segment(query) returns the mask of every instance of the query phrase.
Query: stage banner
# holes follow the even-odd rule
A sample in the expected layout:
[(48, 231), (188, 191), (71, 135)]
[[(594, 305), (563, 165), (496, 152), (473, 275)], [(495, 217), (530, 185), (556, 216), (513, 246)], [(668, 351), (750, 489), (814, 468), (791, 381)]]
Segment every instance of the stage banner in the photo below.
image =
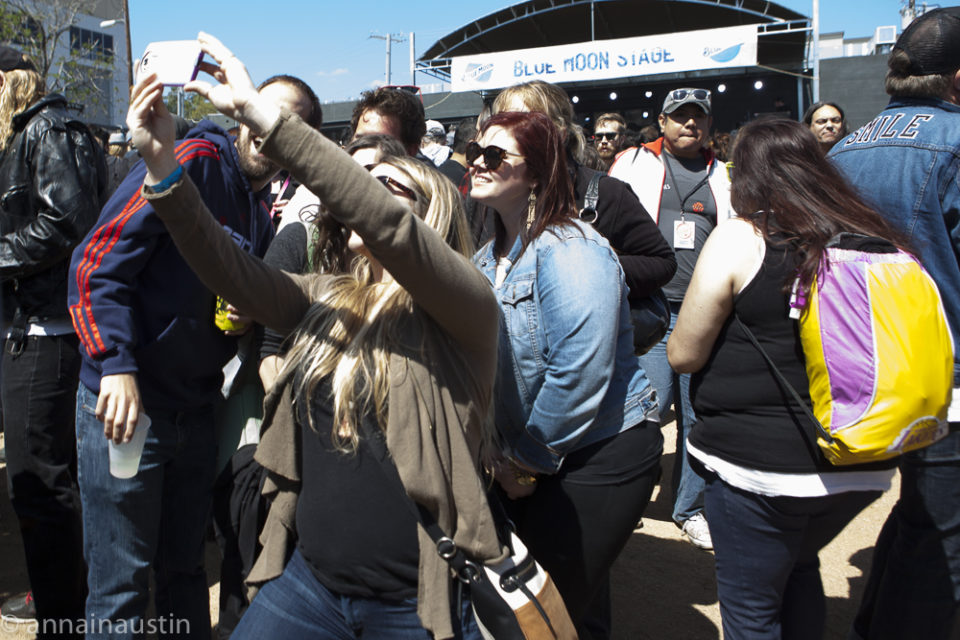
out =
[(757, 61), (757, 25), (741, 26), (638, 37), (596, 41), (451, 58), (451, 82), (453, 92), (497, 89), (536, 79), (554, 83), (585, 81), (731, 67), (754, 66)]

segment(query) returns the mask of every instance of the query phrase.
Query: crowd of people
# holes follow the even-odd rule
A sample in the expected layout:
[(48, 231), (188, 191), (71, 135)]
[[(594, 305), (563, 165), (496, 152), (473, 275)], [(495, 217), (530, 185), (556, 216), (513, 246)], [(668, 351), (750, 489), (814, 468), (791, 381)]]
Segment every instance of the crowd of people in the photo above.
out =
[[(902, 492), (876, 543), (869, 579), (849, 636), (865, 640), (952, 639), (960, 629), (960, 399), (949, 407), (950, 435), (929, 447), (869, 467), (835, 467), (804, 437), (808, 382), (796, 321), (789, 315), (792, 283), (810, 286), (829, 240), (842, 232), (878, 237), (916, 255), (937, 284), (955, 344), (960, 344), (960, 84), (960, 9), (937, 9), (906, 28), (889, 57), (886, 88), (893, 101), (872, 121), (850, 135), (839, 103), (818, 101), (797, 120), (762, 117), (729, 134), (711, 133), (714, 96), (705, 88), (677, 87), (666, 93), (655, 131), (633, 133), (620, 113), (601, 113), (585, 133), (563, 88), (539, 80), (508, 87), (477, 117), (464, 118), (452, 130), (426, 117), (419, 97), (395, 87), (364, 92), (341, 145), (320, 134), (323, 112), (314, 90), (296, 76), (275, 75), (254, 86), (242, 62), (213, 36), (199, 35), (207, 77), (186, 85), (240, 124), (235, 136), (206, 120), (186, 129), (165, 109), (162, 84), (149, 74), (132, 88), (127, 138), (99, 141), (56, 94), (46, 94), (32, 61), (13, 48), (0, 46), (0, 265), (6, 330), (0, 383), (9, 495), (18, 518), (31, 591), (0, 606), (5, 619), (37, 620), (38, 637), (130, 638), (143, 636), (151, 594), (156, 619), (181, 622), (161, 637), (211, 637), (204, 549), (211, 522), (222, 554), (218, 638), (483, 638), (470, 595), (435, 549), (428, 522), (475, 563), (496, 563), (509, 554), (503, 532), (510, 526), (551, 576), (581, 639), (613, 638), (609, 571), (639, 522), (660, 479), (663, 421), (676, 418), (677, 457), (670, 480), (674, 521), (686, 540), (713, 553), (725, 639), (823, 638), (827, 623), (818, 552), (900, 476)], [(637, 312), (661, 297), (670, 311), (658, 341), (639, 347)], [(131, 479), (113, 474), (109, 451), (146, 433), (139, 468)], [(790, 397), (768, 360), (800, 394)], [(960, 356), (954, 356), (954, 387), (960, 386)]]

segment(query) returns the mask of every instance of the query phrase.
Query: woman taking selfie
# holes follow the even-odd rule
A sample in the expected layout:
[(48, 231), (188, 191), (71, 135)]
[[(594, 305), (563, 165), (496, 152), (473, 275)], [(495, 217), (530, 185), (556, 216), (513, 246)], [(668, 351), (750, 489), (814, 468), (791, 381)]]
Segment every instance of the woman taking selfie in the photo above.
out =
[(221, 84), (191, 83), (187, 86), (251, 129), (257, 137), (257, 151), (284, 167), (323, 201), (333, 216), (352, 231), (348, 246), (359, 255), (351, 275), (295, 275), (276, 270), (241, 252), (208, 212), (192, 182), (182, 174), (174, 156), (173, 123), (162, 102), (162, 86), (151, 76), (136, 84), (127, 122), (148, 169), (144, 190), (189, 264), (207, 286), (262, 324), (295, 335), (286, 362), (266, 403), (265, 428), (256, 457), (270, 472), (267, 485), (274, 497), (262, 538), (265, 547), (248, 580), (263, 585), (232, 636), (239, 638), (479, 638), (468, 599), (452, 587), (449, 569), (388, 476), (370, 439), (382, 439), (408, 496), (431, 512), (447, 535), (479, 561), (502, 557), (478, 467), (485, 436), (482, 426), (493, 386), (498, 309), (485, 279), (469, 262), (470, 248), (458, 194), (446, 178), (410, 159), (394, 158), (366, 170), (295, 116), (260, 99), (242, 63), (214, 38), (200, 34), (201, 46), (219, 65), (203, 65)]
[(902, 246), (898, 236), (874, 210), (870, 209), (823, 156), (814, 135), (799, 123), (772, 119), (753, 122), (740, 130), (733, 153), (732, 204), (739, 217), (717, 227), (703, 248), (667, 348), (670, 365), (678, 372), (693, 373), (691, 391), (698, 420), (687, 440), (688, 450), (706, 481), (705, 507), (711, 521), (724, 639), (814, 639), (824, 637), (825, 601), (817, 553), (890, 484), (896, 460), (874, 465), (832, 466), (804, 434), (815, 428), (774, 375), (765, 359), (735, 319), (739, 317), (809, 407), (809, 385), (796, 321), (789, 316), (791, 287), (797, 277), (806, 288), (817, 274), (826, 243), (838, 233), (847, 232), (880, 237)]
[(657, 409), (653, 390), (635, 356), (624, 274), (610, 245), (589, 225), (577, 220), (572, 185), (568, 176), (562, 137), (546, 114), (505, 112), (492, 116), (481, 128), (479, 141), (468, 146), (473, 198), (496, 211), (494, 238), (473, 258), (493, 287), (502, 310), (498, 382), (495, 395), (495, 420), (505, 458), (496, 476), (508, 498), (508, 509), (522, 539), (555, 581), (575, 624), (583, 615), (603, 578), (636, 526), (658, 478), (662, 439), (655, 417)]

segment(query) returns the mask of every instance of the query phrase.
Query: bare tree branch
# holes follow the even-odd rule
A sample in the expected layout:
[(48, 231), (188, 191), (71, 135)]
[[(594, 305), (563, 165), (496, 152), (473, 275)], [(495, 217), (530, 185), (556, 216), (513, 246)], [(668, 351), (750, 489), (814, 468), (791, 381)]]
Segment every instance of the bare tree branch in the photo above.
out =
[(95, 0), (0, 0), (0, 41), (11, 43), (33, 59), (48, 90), (63, 93), (70, 101), (84, 105), (97, 112), (112, 100), (98, 83), (112, 73), (114, 50), (97, 37), (84, 41), (79, 36), (78, 15), (91, 13)]

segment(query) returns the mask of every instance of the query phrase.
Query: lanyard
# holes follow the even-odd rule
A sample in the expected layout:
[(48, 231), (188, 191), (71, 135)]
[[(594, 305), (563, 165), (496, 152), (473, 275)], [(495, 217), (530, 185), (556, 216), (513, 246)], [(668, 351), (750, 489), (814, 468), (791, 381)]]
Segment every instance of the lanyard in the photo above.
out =
[(680, 201), (680, 206), (681, 220), (684, 220), (685, 207), (686, 201), (704, 185), (709, 180), (709, 172), (706, 172), (704, 176), (686, 195), (681, 197), (679, 193), (678, 186), (670, 161), (670, 155), (664, 152), (664, 160), (669, 176), (672, 189), (676, 192)]
[(283, 195), (289, 185), (291, 178), (289, 174), (288, 174), (279, 191), (274, 198), (274, 202), (271, 207), (270, 214), (271, 221), (280, 213), (281, 209), (278, 209), (277, 202), (282, 200)]

